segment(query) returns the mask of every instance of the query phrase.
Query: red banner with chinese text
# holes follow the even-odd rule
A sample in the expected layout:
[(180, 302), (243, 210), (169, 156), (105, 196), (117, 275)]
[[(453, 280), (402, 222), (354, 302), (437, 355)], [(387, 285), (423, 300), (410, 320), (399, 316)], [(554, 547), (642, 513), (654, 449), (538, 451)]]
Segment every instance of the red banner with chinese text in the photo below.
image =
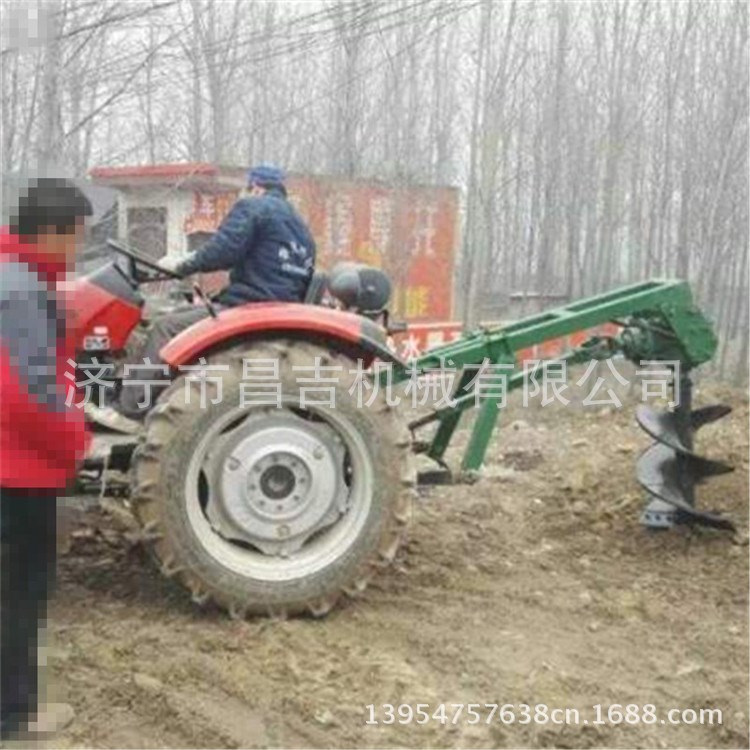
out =
[[(341, 261), (357, 261), (381, 268), (389, 274), (394, 286), (391, 309), (394, 316), (417, 322), (450, 320), (453, 310), (453, 278), (458, 212), (458, 192), (455, 188), (410, 186), (396, 187), (380, 183), (329, 178), (292, 176), (287, 183), (290, 199), (308, 223), (318, 246), (318, 268), (329, 268)], [(193, 212), (184, 223), (186, 233), (215, 231), (237, 196), (236, 191), (212, 194), (194, 193)]]

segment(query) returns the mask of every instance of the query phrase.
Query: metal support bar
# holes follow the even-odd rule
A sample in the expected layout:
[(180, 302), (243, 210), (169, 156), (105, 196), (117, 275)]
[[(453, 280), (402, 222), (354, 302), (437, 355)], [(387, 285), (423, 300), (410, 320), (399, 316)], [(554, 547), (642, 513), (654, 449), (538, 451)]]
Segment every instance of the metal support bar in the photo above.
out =
[(481, 468), (488, 447), (500, 412), (499, 403), (499, 397), (493, 396), (484, 400), (477, 416), (471, 436), (464, 455), (461, 468), (463, 473), (476, 472)]
[[(394, 377), (395, 381), (408, 379), (416, 366), (417, 371), (439, 368), (444, 362), (457, 367), (480, 363), (485, 359), (494, 362), (504, 361), (506, 356), (551, 339), (562, 337), (616, 320), (623, 319), (630, 325), (629, 316), (637, 316), (671, 333), (671, 349), (688, 369), (709, 360), (715, 351), (716, 341), (710, 324), (693, 305), (689, 284), (682, 281), (659, 281), (655, 280), (628, 286), (520, 320), (504, 326), (480, 329), (469, 333), (460, 340), (432, 349), (405, 368), (395, 368)], [(652, 335), (649, 340), (652, 345), (664, 349), (667, 343)]]
[[(617, 339), (594, 337), (581, 347), (554, 361), (574, 364), (594, 359), (605, 359), (619, 352), (636, 363), (642, 360), (677, 360), (686, 371), (711, 358), (716, 346), (716, 340), (710, 324), (693, 305), (690, 289), (686, 282), (654, 280), (624, 287), (514, 322), (508, 325), (474, 331), (457, 341), (432, 349), (406, 367), (393, 369), (393, 382), (399, 382), (414, 376), (447, 366), (461, 370), (459, 385), (454, 392), (455, 400), (451, 405), (413, 421), (409, 427), (414, 430), (438, 419), (440, 424), (427, 453), (440, 462), (465, 410), (475, 404), (474, 390), (464, 393), (472, 374), (467, 368), (477, 368), (484, 362), (494, 365), (515, 363), (517, 352), (551, 339), (559, 338), (612, 321), (625, 328)], [(481, 467), (497, 419), (499, 398), (486, 397), (477, 417), (462, 465), (464, 471), (475, 471)], [(530, 377), (543, 373), (549, 363), (542, 363), (540, 367), (529, 370), (516, 370), (508, 379), (507, 391), (523, 386)]]
[[(453, 408), (449, 407), (436, 417), (440, 422), (427, 454), (431, 458), (441, 461), (454, 433), (457, 428), (463, 414), (464, 408)], [(464, 370), (454, 391), (454, 394), (464, 390), (467, 386), (471, 379), (469, 371)]]
[[(536, 367), (519, 370), (508, 377), (506, 393), (522, 387), (530, 377), (543, 375), (548, 366), (562, 362), (569, 364), (577, 364), (594, 359), (607, 359), (620, 351), (616, 343), (611, 340), (595, 336), (581, 346), (556, 359), (540, 362)], [(444, 406), (409, 422), (409, 429), (413, 431), (437, 421), (446, 422), (457, 413), (462, 413), (476, 404), (476, 397), (473, 391), (469, 391), (460, 396), (454, 395), (462, 389), (460, 385), (454, 391), (453, 403), (449, 406)]]
[[(674, 412), (677, 425), (677, 433), (683, 445), (692, 452), (694, 445), (694, 431), (691, 423), (692, 405), (692, 382), (688, 373), (681, 372), (678, 377), (674, 377), (672, 385), (673, 389), (674, 400), (678, 405)], [(688, 454), (678, 453), (676, 457), (678, 473), (678, 478), (684, 498), (689, 505), (695, 506), (695, 482), (691, 480), (691, 460)]]

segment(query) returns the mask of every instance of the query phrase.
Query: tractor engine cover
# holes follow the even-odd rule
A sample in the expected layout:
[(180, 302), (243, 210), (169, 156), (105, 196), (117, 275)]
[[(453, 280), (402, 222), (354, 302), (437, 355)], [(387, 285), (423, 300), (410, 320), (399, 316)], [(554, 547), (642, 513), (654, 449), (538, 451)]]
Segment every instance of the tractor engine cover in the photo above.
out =
[(376, 313), (385, 309), (390, 299), (391, 291), (391, 283), (387, 275), (382, 271), (376, 268), (362, 264), (344, 262), (337, 264), (329, 274), (328, 287), (330, 294), (343, 303), (346, 308), (354, 309), (363, 313)]

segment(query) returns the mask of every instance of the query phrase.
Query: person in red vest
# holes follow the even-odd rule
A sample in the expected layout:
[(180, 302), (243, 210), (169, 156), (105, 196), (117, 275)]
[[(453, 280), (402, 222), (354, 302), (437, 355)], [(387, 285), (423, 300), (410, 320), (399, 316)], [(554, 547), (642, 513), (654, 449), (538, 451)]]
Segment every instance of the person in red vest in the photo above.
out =
[(76, 186), (65, 180), (48, 178), (36, 180), (23, 193), (7, 227), (0, 229), (0, 532), (2, 552), (0, 567), (0, 739), (23, 737), (54, 731), (61, 723), (72, 718), (72, 708), (59, 703), (41, 708), (38, 704), (38, 646), (40, 626), (46, 619), (47, 602), (54, 582), (56, 551), (56, 501), (74, 475), (88, 443), (82, 412), (65, 404), (66, 326), (63, 307), (56, 297), (56, 284), (73, 265), (76, 252), (82, 241), (85, 217), (92, 214), (91, 203)]

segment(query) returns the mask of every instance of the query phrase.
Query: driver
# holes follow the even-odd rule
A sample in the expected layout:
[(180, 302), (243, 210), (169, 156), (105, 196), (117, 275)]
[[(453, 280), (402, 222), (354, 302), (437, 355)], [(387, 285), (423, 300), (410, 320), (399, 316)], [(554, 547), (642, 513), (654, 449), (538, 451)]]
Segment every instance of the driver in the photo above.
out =
[[(248, 173), (248, 191), (234, 205), (213, 237), (198, 251), (181, 258), (167, 257), (159, 262), (163, 268), (182, 277), (201, 272), (229, 270), (229, 285), (214, 299), (214, 306), (219, 309), (255, 302), (276, 301), (299, 302), (303, 300), (314, 269), (316, 246), (308, 227), (288, 200), (283, 170), (269, 164), (253, 167)], [(138, 381), (158, 380), (164, 376), (159, 353), (162, 347), (176, 335), (194, 323), (210, 314), (204, 305), (192, 306), (163, 315), (153, 322), (136, 362), (148, 361), (157, 365), (152, 373), (143, 368), (138, 369)], [(135, 432), (141, 428), (132, 419), (143, 419), (154, 402), (139, 406), (147, 399), (147, 385), (127, 384), (121, 391), (119, 403), (112, 408), (87, 405), (89, 414), (94, 420), (120, 431)]]

